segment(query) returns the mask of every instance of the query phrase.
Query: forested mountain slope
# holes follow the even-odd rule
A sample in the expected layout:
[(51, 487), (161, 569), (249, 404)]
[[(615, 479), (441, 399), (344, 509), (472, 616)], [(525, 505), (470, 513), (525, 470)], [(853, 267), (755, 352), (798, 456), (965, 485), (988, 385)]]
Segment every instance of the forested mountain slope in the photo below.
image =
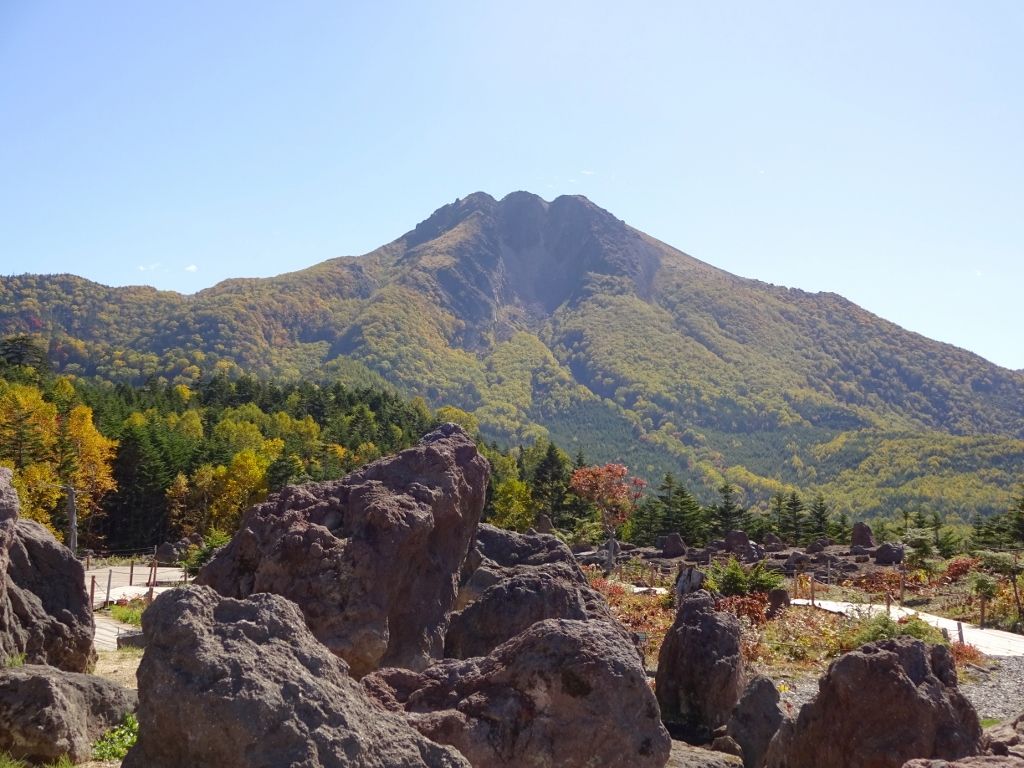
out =
[(744, 488), (753, 502), (788, 484), (820, 487), (856, 515), (921, 505), (963, 515), (1006, 507), (1024, 473), (1024, 377), (957, 348), (906, 331), (833, 294), (812, 294), (730, 275), (638, 231), (581, 197), (561, 197), (551, 202), (521, 191), (498, 201), (480, 192), (443, 207), (401, 238), (363, 257), (337, 259), (271, 279), (233, 279), (191, 296), (138, 288), (107, 288), (70, 275), (0, 277), (0, 335), (31, 333), (47, 337), (55, 366), (67, 372), (139, 379), (156, 375), (188, 381), (218, 367), (289, 378), (338, 373), (367, 381), (381, 376), (404, 391), (474, 412), (486, 434), (508, 443), (547, 434), (564, 446), (580, 446), (593, 459), (621, 459), (649, 477), (668, 469), (709, 490), (726, 478)]

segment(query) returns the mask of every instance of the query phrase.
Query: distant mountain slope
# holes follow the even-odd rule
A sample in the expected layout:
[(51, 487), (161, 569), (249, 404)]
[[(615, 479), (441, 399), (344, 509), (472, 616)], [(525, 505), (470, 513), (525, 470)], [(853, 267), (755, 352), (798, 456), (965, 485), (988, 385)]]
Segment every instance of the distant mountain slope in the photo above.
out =
[[(117, 377), (178, 376), (186, 380), (218, 364), (266, 375), (319, 376), (340, 368), (378, 374), (404, 390), (474, 411), (488, 435), (508, 442), (548, 435), (595, 458), (622, 458), (651, 477), (670, 468), (708, 490), (725, 478), (744, 486), (753, 502), (786, 484), (820, 487), (857, 514), (921, 505), (964, 515), (1005, 505), (1024, 472), (1024, 377), (963, 350), (906, 331), (833, 294), (811, 294), (738, 277), (701, 262), (625, 224), (581, 196), (561, 197), (551, 202), (521, 191), (498, 201), (480, 192), (443, 207), (402, 237), (364, 257), (336, 259), (276, 278), (229, 280), (189, 297), (145, 288), (107, 288), (70, 275), (0, 277), (0, 335), (26, 331), (50, 337), (53, 358), (66, 371)], [(904, 468), (892, 474), (875, 465), (886, 455)], [(970, 453), (982, 447), (989, 460), (978, 463)]]

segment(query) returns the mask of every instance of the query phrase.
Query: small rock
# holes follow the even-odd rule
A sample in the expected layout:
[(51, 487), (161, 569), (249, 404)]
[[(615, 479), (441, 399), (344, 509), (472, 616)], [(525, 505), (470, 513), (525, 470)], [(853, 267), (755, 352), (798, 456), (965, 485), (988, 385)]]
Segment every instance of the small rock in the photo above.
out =
[(663, 557), (670, 558), (682, 557), (687, 551), (686, 545), (679, 533), (673, 532), (664, 537), (664, 541), (662, 545), (662, 553)]
[(904, 546), (890, 543), (884, 543), (875, 550), (875, 563), (878, 565), (895, 565), (901, 563), (904, 558)]

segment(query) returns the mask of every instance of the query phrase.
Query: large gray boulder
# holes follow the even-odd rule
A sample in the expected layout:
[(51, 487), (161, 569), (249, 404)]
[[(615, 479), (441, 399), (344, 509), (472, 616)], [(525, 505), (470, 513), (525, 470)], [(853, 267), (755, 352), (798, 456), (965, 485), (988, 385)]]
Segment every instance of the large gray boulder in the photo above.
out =
[(107, 680), (91, 675), (63, 671), (50, 666), (27, 665), (19, 668), (0, 669), (0, 753), (6, 752), (15, 758), (37, 763), (52, 762), (67, 754), (75, 763), (90, 760), (93, 743), (107, 730), (120, 723), (136, 706), (136, 693)]
[(9, 469), (0, 468), (0, 661), (24, 654), (26, 663), (51, 665), (67, 671), (83, 672), (94, 663), (92, 612), (85, 586), (83, 565), (47, 529), (34, 521), (19, 518), (20, 506)]
[(445, 642), (445, 657), (466, 658), (485, 655), (539, 621), (555, 618), (615, 622), (603, 597), (591, 588), (569, 549), (554, 536), (538, 534), (521, 534), (483, 524), (478, 528), (476, 545), (463, 569), (463, 580), (457, 602), (461, 610), (451, 616)]
[(409, 724), (434, 741), (456, 747), (476, 768), (533, 768), (545, 765), (566, 768), (663, 768), (669, 755), (670, 739), (660, 720), (658, 708), (634, 649), (618, 627), (599, 621), (546, 620), (535, 624), (485, 657), (440, 662), (420, 673), (397, 669), (382, 669), (361, 680), (368, 692), (390, 710), (404, 714)]
[(901, 563), (904, 558), (904, 548), (902, 544), (884, 543), (875, 550), (874, 556), (876, 565), (895, 565)]
[(875, 547), (876, 545), (872, 530), (868, 524), (863, 522), (855, 522), (852, 528), (851, 537), (851, 546), (858, 546), (866, 549)]
[(703, 590), (682, 598), (673, 624), (666, 636), (659, 655), (656, 682), (657, 697), (665, 722), (675, 724), (691, 734), (691, 738), (708, 738), (713, 730), (726, 723), (742, 692), (743, 678), (743, 664), (740, 652), (740, 624), (734, 615), (715, 611), (714, 598)]
[(728, 735), (742, 748), (743, 762), (744, 768), (759, 768), (763, 765), (769, 744), (783, 722), (784, 714), (780, 705), (780, 695), (772, 680), (759, 674), (750, 681), (729, 720), (727, 728)]
[(488, 482), (489, 466), (462, 428), (448, 423), (423, 438), (417, 446), (371, 464), (341, 480), (290, 487), (246, 512), (239, 533), (201, 570), (196, 583), (209, 585), (225, 596), (243, 598), (262, 591), (286, 596), (300, 607), (314, 636), (347, 661), (357, 677), (383, 665), (422, 670), (433, 660), (442, 657), (449, 614), (454, 610), (460, 572), (476, 532)]
[(402, 717), (384, 711), (369, 700), (344, 663), (311, 635), (297, 606), (281, 596), (262, 593), (243, 600), (223, 598), (207, 587), (189, 586), (162, 593), (142, 617), (147, 649), (139, 668), (139, 738), (123, 762), (123, 768), (182, 768), (186, 766), (216, 766), (220, 768), (280, 768), (287, 765), (314, 768), (466, 768), (468, 764), (455, 750), (433, 743), (408, 726)]
[(899, 639), (870, 643), (835, 660), (821, 679), (817, 696), (802, 707), (796, 719), (785, 721), (769, 746), (766, 763), (769, 768), (898, 768), (914, 758), (954, 760), (980, 753), (982, 732), (975, 709), (959, 690), (953, 659), (946, 646), (930, 646), (907, 636)]

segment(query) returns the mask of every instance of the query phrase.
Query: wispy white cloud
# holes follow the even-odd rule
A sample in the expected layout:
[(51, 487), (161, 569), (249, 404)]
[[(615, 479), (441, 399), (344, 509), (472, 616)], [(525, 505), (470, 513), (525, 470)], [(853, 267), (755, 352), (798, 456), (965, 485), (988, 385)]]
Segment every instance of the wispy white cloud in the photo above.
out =
[(146, 265), (138, 265), (138, 271), (144, 272), (151, 271), (155, 271), (159, 269), (161, 265), (160, 262), (157, 262)]
[(198, 271), (198, 266), (195, 264), (190, 264), (184, 268), (184, 271), (193, 273)]
[(591, 176), (592, 175), (596, 175), (596, 172), (591, 170), (583, 170), (579, 172), (583, 175)]

